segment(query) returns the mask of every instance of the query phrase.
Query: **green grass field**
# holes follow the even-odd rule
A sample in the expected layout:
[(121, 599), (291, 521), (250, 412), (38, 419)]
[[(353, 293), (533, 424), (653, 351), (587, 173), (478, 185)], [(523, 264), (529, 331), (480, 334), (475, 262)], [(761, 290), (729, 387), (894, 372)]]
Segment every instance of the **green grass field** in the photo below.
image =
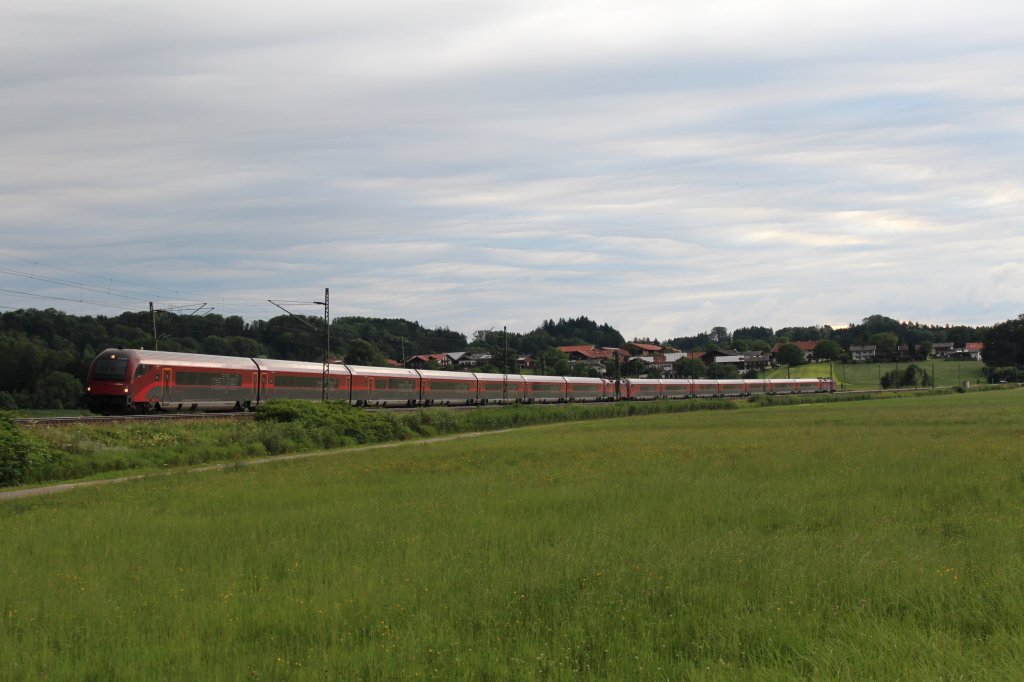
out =
[[(962, 361), (928, 360), (928, 361), (893, 363), (866, 363), (848, 364), (832, 363), (831, 376), (837, 380), (837, 390), (879, 390), (880, 376), (894, 369), (904, 370), (910, 364), (915, 364), (920, 368), (928, 372), (930, 378), (934, 372), (936, 386), (956, 387), (969, 380), (972, 386), (986, 383), (982, 372), (984, 365), (979, 362)], [(811, 363), (790, 368), (789, 372), (792, 377), (811, 377), (830, 376), (830, 367), (828, 363)], [(787, 378), (787, 367), (780, 367), (762, 374), (762, 378)]]
[(383, 450), (346, 451), (334, 457), (166, 477), (0, 504), (0, 678), (13, 680), (290, 679), (1015, 679), (1024, 667), (1024, 469), (1020, 455), (1024, 390), (653, 416), (539, 427), (440, 444), (413, 443)]

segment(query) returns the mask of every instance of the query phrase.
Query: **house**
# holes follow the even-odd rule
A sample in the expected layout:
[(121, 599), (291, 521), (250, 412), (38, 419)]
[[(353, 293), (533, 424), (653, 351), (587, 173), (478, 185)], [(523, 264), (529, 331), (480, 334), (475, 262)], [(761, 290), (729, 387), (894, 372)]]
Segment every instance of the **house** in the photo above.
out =
[(686, 357), (686, 353), (675, 351), (670, 352), (661, 352), (650, 355), (639, 355), (628, 357), (629, 360), (635, 359), (640, 361), (650, 368), (658, 370), (662, 376), (672, 376), (675, 370), (674, 367), (675, 362)]
[(933, 355), (937, 358), (945, 358), (952, 354), (954, 350), (954, 342), (938, 342), (933, 344), (932, 345), (931, 350)]
[(627, 351), (621, 349), (600, 347), (592, 345), (577, 345), (575, 346), (562, 346), (557, 348), (567, 355), (570, 366), (582, 365), (596, 369), (599, 373), (604, 373), (606, 362), (618, 356), (621, 363), (625, 363), (631, 357)]
[[(803, 361), (807, 363), (812, 361), (814, 351), (820, 341), (815, 340), (813, 341), (803, 341), (789, 342), (799, 347), (803, 355)], [(770, 352), (773, 359), (778, 354), (779, 350), (785, 343), (776, 343)]]
[(415, 369), (423, 369), (432, 361), (436, 362), (438, 367), (442, 369), (451, 369), (453, 362), (451, 355), (447, 353), (435, 353), (433, 354), (421, 354), (412, 356), (406, 360), (406, 366)]
[(760, 371), (767, 369), (770, 364), (770, 356), (762, 351), (751, 351), (743, 352), (732, 350), (723, 355), (714, 355), (714, 364), (721, 364), (732, 365), (742, 372), (753, 370)]
[(960, 360), (972, 360), (979, 361), (982, 359), (981, 355), (985, 345), (981, 342), (968, 342), (963, 349), (954, 349), (951, 354), (947, 356), (949, 359)]
[(660, 370), (663, 375), (671, 375), (674, 371), (674, 366), (676, 362), (686, 357), (686, 353), (676, 351), (668, 352), (656, 354), (653, 361), (652, 366)]
[(851, 345), (849, 351), (853, 362), (869, 362), (874, 360), (876, 356), (877, 346), (875, 345), (864, 345), (860, 346), (856, 345)]
[(633, 356), (652, 356), (665, 350), (661, 346), (648, 343), (634, 342), (630, 342), (622, 345), (622, 350), (626, 351)]

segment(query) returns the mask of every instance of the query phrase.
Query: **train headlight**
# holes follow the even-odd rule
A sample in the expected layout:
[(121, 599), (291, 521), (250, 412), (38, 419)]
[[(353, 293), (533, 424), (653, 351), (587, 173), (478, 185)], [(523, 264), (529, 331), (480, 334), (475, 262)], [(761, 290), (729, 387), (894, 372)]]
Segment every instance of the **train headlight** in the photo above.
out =
[(123, 390), (125, 394), (129, 393), (129, 388), (127, 387), (126, 386)]

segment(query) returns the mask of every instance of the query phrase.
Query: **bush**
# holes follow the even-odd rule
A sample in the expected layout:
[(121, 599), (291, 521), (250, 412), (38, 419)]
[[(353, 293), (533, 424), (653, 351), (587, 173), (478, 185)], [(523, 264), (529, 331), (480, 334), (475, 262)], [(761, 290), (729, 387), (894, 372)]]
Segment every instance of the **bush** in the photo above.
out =
[[(340, 402), (321, 403), (292, 400), (269, 401), (257, 408), (257, 420), (261, 422), (275, 422), (281, 424), (293, 424), (296, 428), (287, 429), (289, 440), (300, 446), (313, 447), (338, 447), (354, 443), (361, 444), (378, 443), (401, 439), (408, 433), (391, 414), (365, 410)], [(263, 443), (272, 454), (281, 444), (273, 437), (270, 442)]]
[(32, 448), (29, 440), (21, 431), (8, 414), (0, 414), (0, 486), (9, 486), (18, 485), (25, 482), (28, 473)]
[(988, 383), (992, 384), (1007, 383), (1012, 383), (1024, 381), (1024, 371), (1013, 367), (984, 367), (983, 372)]
[(18, 409), (18, 404), (12, 395), (6, 391), (0, 391), (0, 411), (13, 411)]
[(40, 409), (57, 409), (74, 408), (78, 406), (84, 389), (80, 381), (74, 376), (66, 372), (54, 371), (42, 378), (36, 385), (32, 400), (33, 407)]

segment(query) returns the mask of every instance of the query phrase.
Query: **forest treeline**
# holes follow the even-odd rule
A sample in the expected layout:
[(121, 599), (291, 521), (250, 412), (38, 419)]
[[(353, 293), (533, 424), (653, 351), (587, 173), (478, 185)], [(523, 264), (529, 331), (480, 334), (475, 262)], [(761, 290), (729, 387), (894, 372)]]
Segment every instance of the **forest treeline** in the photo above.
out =
[[(155, 318), (147, 311), (122, 313), (116, 316), (76, 316), (52, 309), (26, 309), (0, 313), (0, 409), (76, 407), (79, 403), (88, 366), (97, 353), (106, 348), (141, 348), (194, 353), (316, 361), (322, 360), (326, 337), (322, 317), (282, 315), (266, 320), (247, 321), (238, 316), (157, 314)], [(558, 346), (587, 344), (620, 348), (626, 340), (618, 330), (583, 317), (547, 320), (528, 333), (480, 330), (468, 339), (463, 333), (440, 327), (431, 329), (409, 320), (342, 316), (331, 321), (329, 333), (331, 356), (355, 364), (385, 364), (387, 358), (396, 360), (416, 354), (463, 351), (477, 351), (491, 354), (496, 367), (522, 354), (546, 357), (546, 367), (553, 373), (568, 373)], [(685, 351), (719, 347), (761, 347), (783, 340), (833, 339), (846, 348), (885, 331), (897, 335), (902, 343), (916, 344), (949, 341), (959, 344), (984, 339), (998, 356), (991, 365), (1024, 366), (1024, 316), (992, 327), (918, 325), (875, 314), (847, 328), (815, 327), (745, 327), (731, 331), (719, 326), (704, 334), (667, 340), (660, 343)]]

